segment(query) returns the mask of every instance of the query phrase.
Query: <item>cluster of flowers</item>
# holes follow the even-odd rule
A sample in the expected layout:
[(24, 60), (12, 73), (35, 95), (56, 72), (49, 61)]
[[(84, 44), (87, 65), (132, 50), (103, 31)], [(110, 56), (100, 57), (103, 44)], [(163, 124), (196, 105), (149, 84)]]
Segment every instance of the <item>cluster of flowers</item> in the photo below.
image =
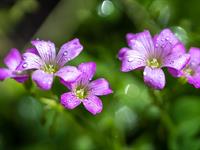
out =
[(132, 70), (140, 69), (144, 69), (143, 74), (144, 78), (144, 82), (151, 87), (155, 89), (159, 89), (160, 90), (164, 88), (166, 82), (164, 73), (162, 69), (164, 67), (168, 68), (170, 74), (175, 77), (182, 77), (186, 79), (188, 83), (192, 84), (196, 88), (200, 88), (200, 49), (194, 47), (190, 48), (189, 52), (187, 54), (184, 46), (172, 32), (170, 29), (165, 29), (160, 32), (160, 34), (156, 35), (152, 38), (148, 30), (144, 30), (146, 31), (136, 34), (128, 33), (126, 37), (129, 48), (122, 48), (119, 52), (118, 57), (122, 62), (121, 72), (128, 72)]
[(32, 79), (40, 89), (45, 90), (50, 90), (52, 86), (54, 77), (56, 76), (60, 78), (61, 83), (65, 85), (70, 91), (61, 95), (61, 103), (64, 107), (68, 109), (72, 109), (76, 107), (82, 103), (87, 110), (94, 115), (102, 111), (102, 103), (98, 96), (105, 95), (112, 93), (112, 91), (109, 86), (109, 83), (103, 78), (91, 81), (96, 71), (96, 64), (93, 62), (81, 63), (78, 67), (70, 66), (64, 66), (67, 62), (73, 59), (79, 55), (83, 48), (78, 39), (74, 39), (61, 46), (61, 48), (56, 56), (56, 49), (54, 43), (48, 41), (36, 40), (31, 42), (34, 47), (27, 49), (25, 53), (21, 55), (19, 51), (15, 48), (11, 50), (4, 60), (5, 65), (9, 68), (0, 68), (0, 80), (3, 80), (7, 78), (12, 78), (19, 82), (23, 83), (27, 80), (29, 76), (28, 72), (31, 72)]
[[(5, 58), (4, 61), (8, 68), (0, 68), (0, 80), (3, 80), (7, 78), (12, 78), (19, 82), (23, 82), (27, 80), (30, 75), (26, 72), (29, 70), (33, 71), (32, 75), (32, 79), (37, 85), (37, 86), (43, 90), (49, 90), (52, 86), (54, 77), (56, 76), (60, 78), (60, 82), (66, 86), (71, 91), (61, 95), (61, 104), (68, 109), (73, 109), (82, 103), (86, 109), (94, 115), (102, 111), (102, 103), (98, 96), (111, 94), (112, 92), (107, 81), (103, 78), (91, 81), (96, 71), (96, 64), (93, 62), (81, 63), (78, 67), (70, 66), (63, 66), (69, 61), (73, 59), (79, 55), (83, 48), (78, 39), (74, 39), (61, 46), (61, 47), (57, 55), (54, 43), (48, 41), (36, 40), (31, 42), (34, 48), (29, 48), (22, 56), (17, 49), (12, 49)], [(135, 34), (129, 33), (126, 36), (129, 48), (122, 48), (119, 52), (118, 57), (122, 62), (121, 72), (128, 72), (137, 69), (144, 69), (143, 76), (144, 74), (144, 82), (152, 88), (160, 90), (164, 88), (166, 81), (164, 71), (160, 68), (167, 67), (170, 74), (175, 77), (183, 77), (196, 88), (200, 88), (200, 48), (191, 47), (187, 54), (184, 45), (172, 32), (170, 29), (163, 29), (160, 33), (152, 38), (151, 34), (146, 30), (143, 32)]]

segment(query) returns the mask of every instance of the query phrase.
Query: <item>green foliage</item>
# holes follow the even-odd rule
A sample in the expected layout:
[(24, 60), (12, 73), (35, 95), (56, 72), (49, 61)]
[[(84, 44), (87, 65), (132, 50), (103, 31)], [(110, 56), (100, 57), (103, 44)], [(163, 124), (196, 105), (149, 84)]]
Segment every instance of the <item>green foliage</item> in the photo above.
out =
[[(114, 92), (113, 94), (102, 98), (104, 108), (102, 113), (96, 116), (89, 114), (82, 106), (72, 110), (67, 110), (62, 107), (59, 102), (60, 95), (68, 90), (59, 83), (59, 79), (55, 80), (52, 91), (41, 91), (33, 84), (30, 81), (24, 85), (17, 83), (13, 79), (8, 79), (0, 83), (0, 149), (45, 150), (63, 149), (76, 150), (97, 150), (101, 149), (110, 150), (168, 150), (200, 150), (200, 98), (199, 89), (195, 89), (190, 85), (171, 77), (167, 73), (167, 86), (162, 92), (150, 92), (143, 82), (142, 75), (140, 71), (125, 73), (120, 72), (120, 63), (117, 59), (117, 54), (119, 49), (126, 46), (125, 34), (129, 32), (136, 33), (148, 28), (153, 34), (159, 32), (162, 28), (167, 27), (172, 29), (180, 40), (186, 44), (187, 48), (193, 46), (200, 47), (200, 22), (198, 14), (200, 14), (199, 1), (195, 0), (186, 1), (178, 0), (107, 0), (103, 7), (103, 1), (97, 0), (88, 0), (84, 1), (80, 0), (61, 0), (54, 9), (43, 22), (41, 26), (33, 37), (48, 39), (56, 42), (56, 44), (61, 44), (74, 37), (78, 37), (84, 46), (83, 52), (74, 60), (69, 63), (71, 65), (76, 65), (82, 62), (95, 61), (97, 64), (97, 73), (95, 78), (104, 77), (109, 81)], [(36, 0), (18, 1), (10, 8), (0, 8), (0, 43), (4, 43), (2, 47), (10, 47), (10, 43), (17, 45), (14, 40), (10, 40), (8, 35), (23, 18), (26, 13), (35, 13), (40, 6)]]

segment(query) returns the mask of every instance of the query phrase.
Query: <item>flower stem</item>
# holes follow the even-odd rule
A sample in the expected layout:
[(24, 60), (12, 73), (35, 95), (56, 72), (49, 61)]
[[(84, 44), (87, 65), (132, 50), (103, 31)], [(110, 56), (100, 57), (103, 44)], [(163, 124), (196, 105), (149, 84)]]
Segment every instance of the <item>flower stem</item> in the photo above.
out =
[(160, 91), (152, 90), (154, 89), (149, 89), (149, 93), (152, 98), (153, 104), (157, 106), (159, 109), (160, 113), (160, 117), (161, 121), (169, 132), (170, 134), (174, 134), (173, 133), (175, 129), (175, 126), (172, 120), (164, 106), (162, 105), (163, 103), (163, 99), (160, 93)]

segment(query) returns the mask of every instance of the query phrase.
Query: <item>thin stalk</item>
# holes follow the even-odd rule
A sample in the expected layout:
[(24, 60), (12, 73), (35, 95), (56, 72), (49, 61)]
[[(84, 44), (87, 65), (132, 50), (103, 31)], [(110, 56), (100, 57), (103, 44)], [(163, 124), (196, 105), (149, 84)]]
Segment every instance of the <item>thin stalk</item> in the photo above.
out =
[(151, 89), (149, 89), (149, 94), (151, 95), (153, 102), (153, 104), (157, 106), (159, 108), (160, 112), (160, 118), (162, 122), (169, 132), (170, 134), (174, 134), (173, 133), (176, 127), (175, 126), (171, 118), (162, 104), (163, 104), (163, 99), (161, 95), (160, 96), (160, 91), (156, 91)]

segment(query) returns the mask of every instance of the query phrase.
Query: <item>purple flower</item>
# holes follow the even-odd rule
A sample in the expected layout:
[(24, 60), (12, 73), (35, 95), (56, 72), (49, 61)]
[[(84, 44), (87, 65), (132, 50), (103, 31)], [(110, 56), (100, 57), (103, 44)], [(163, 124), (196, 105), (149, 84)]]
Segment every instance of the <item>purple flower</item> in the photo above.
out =
[(83, 63), (78, 66), (78, 68), (82, 73), (76, 81), (74, 82), (69, 83), (61, 81), (71, 91), (63, 94), (61, 96), (61, 102), (64, 107), (68, 109), (73, 109), (82, 103), (86, 109), (94, 115), (101, 112), (102, 110), (102, 102), (98, 97), (98, 96), (105, 95), (112, 93), (112, 91), (109, 87), (109, 83), (103, 78), (98, 79), (90, 82), (96, 71), (96, 64), (92, 62), (87, 62), (89, 63)]
[(128, 46), (131, 48), (122, 48), (119, 53), (118, 56), (119, 58), (122, 62), (122, 66), (121, 71), (126, 72), (137, 69), (144, 69), (143, 76), (144, 74), (144, 82), (148, 85), (155, 89), (163, 89), (165, 85), (165, 76), (163, 70), (160, 68), (166, 67), (172, 70), (173, 70), (173, 72), (181, 70), (186, 64), (189, 61), (190, 57), (188, 54), (185, 54), (177, 53), (176, 50), (182, 51), (181, 47), (183, 47), (181, 43), (169, 29), (163, 29), (159, 35), (154, 36), (153, 40), (149, 32), (149, 31), (144, 30), (146, 31), (140, 33), (134, 34), (131, 33), (127, 34), (127, 38)]
[(23, 60), (18, 68), (18, 70), (30, 70), (35, 69), (35, 70), (32, 75), (33, 80), (38, 86), (39, 87), (44, 90), (49, 90), (52, 86), (54, 76), (57, 76), (61, 78), (65, 81), (70, 82), (74, 81), (81, 73), (76, 67), (70, 66), (64, 66), (67, 62), (73, 59), (79, 55), (83, 48), (78, 39), (74, 39), (70, 41), (61, 46), (61, 47), (56, 57), (56, 49), (54, 43), (53, 43), (49, 41), (37, 40), (30, 42), (36, 47), (31, 49), (30, 49), (25, 53), (23, 55)]
[(21, 55), (19, 51), (17, 49), (13, 48), (13, 50), (12, 48), (6, 57), (5, 56), (4, 62), (8, 68), (0, 68), (0, 79), (1, 81), (7, 78), (12, 78), (19, 82), (23, 82), (28, 79), (28, 75), (25, 74), (25, 72), (16, 70), (16, 69), (19, 65), (22, 59)]
[(190, 60), (186, 66), (179, 72), (178, 76), (181, 76), (186, 78), (188, 82), (189, 83), (193, 85), (194, 85), (195, 88), (200, 88), (200, 49), (198, 48), (193, 47), (191, 48), (190, 48), (189, 52), (187, 53), (189, 53), (191, 57)]

